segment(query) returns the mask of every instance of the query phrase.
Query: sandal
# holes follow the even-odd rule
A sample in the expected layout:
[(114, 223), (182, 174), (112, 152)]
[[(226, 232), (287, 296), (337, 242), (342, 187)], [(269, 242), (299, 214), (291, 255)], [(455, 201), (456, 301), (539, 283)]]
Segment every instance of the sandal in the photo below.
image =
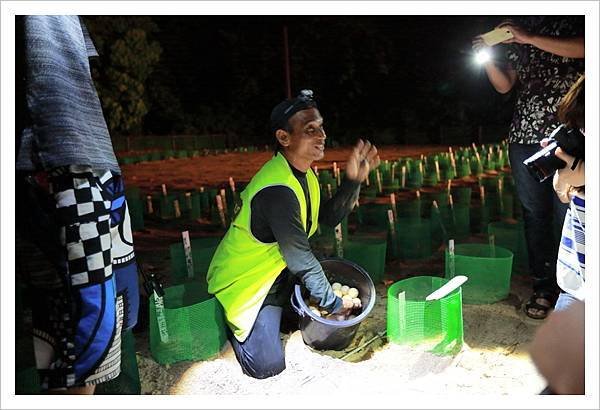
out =
[(524, 305), (524, 310), (527, 316), (531, 318), (540, 320), (546, 318), (550, 310), (552, 310), (556, 301), (557, 297), (554, 293), (549, 292), (545, 291), (536, 291), (530, 298), (528, 302)]

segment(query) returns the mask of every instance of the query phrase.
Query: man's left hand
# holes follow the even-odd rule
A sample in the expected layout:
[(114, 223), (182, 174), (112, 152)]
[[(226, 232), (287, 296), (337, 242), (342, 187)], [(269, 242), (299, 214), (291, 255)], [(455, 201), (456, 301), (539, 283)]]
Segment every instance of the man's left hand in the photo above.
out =
[(368, 141), (366, 143), (360, 138), (358, 142), (354, 147), (346, 165), (346, 177), (350, 180), (361, 183), (366, 179), (371, 169), (375, 169), (380, 163), (380, 159), (377, 152), (377, 148)]

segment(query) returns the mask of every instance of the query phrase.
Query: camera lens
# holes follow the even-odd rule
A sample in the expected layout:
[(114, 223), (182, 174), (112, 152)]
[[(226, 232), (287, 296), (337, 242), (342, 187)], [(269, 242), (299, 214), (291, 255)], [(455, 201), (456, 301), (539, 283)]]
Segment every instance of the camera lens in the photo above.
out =
[(544, 148), (522, 162), (527, 168), (531, 175), (541, 183), (553, 175), (556, 170), (564, 168), (567, 164), (562, 160), (554, 155), (558, 145), (556, 141), (553, 141)]

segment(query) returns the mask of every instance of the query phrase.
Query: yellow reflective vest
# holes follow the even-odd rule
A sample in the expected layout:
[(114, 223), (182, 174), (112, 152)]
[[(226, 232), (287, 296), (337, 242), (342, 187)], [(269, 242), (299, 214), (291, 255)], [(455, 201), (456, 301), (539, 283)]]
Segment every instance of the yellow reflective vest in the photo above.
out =
[[(214, 294), (224, 309), (226, 320), (237, 340), (243, 342), (250, 333), (262, 305), (272, 285), (286, 264), (277, 242), (264, 243), (255, 238), (251, 231), (251, 202), (254, 196), (263, 189), (272, 186), (287, 186), (294, 192), (300, 205), (301, 220), (306, 232), (307, 216), (307, 206), (304, 192), (283, 154), (278, 153), (263, 166), (240, 195), (242, 203), (240, 210), (217, 249), (210, 265), (207, 276), (209, 293)], [(312, 221), (309, 237), (317, 231), (320, 200), (320, 192), (318, 180), (311, 168), (306, 173), (311, 205)]]

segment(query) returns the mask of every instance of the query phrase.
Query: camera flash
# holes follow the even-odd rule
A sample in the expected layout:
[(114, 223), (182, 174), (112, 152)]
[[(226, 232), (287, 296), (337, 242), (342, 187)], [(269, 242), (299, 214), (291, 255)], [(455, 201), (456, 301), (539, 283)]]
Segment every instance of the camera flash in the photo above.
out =
[(481, 50), (479, 50), (475, 55), (475, 59), (478, 64), (484, 64), (490, 60), (491, 58), (489, 51), (485, 49)]

